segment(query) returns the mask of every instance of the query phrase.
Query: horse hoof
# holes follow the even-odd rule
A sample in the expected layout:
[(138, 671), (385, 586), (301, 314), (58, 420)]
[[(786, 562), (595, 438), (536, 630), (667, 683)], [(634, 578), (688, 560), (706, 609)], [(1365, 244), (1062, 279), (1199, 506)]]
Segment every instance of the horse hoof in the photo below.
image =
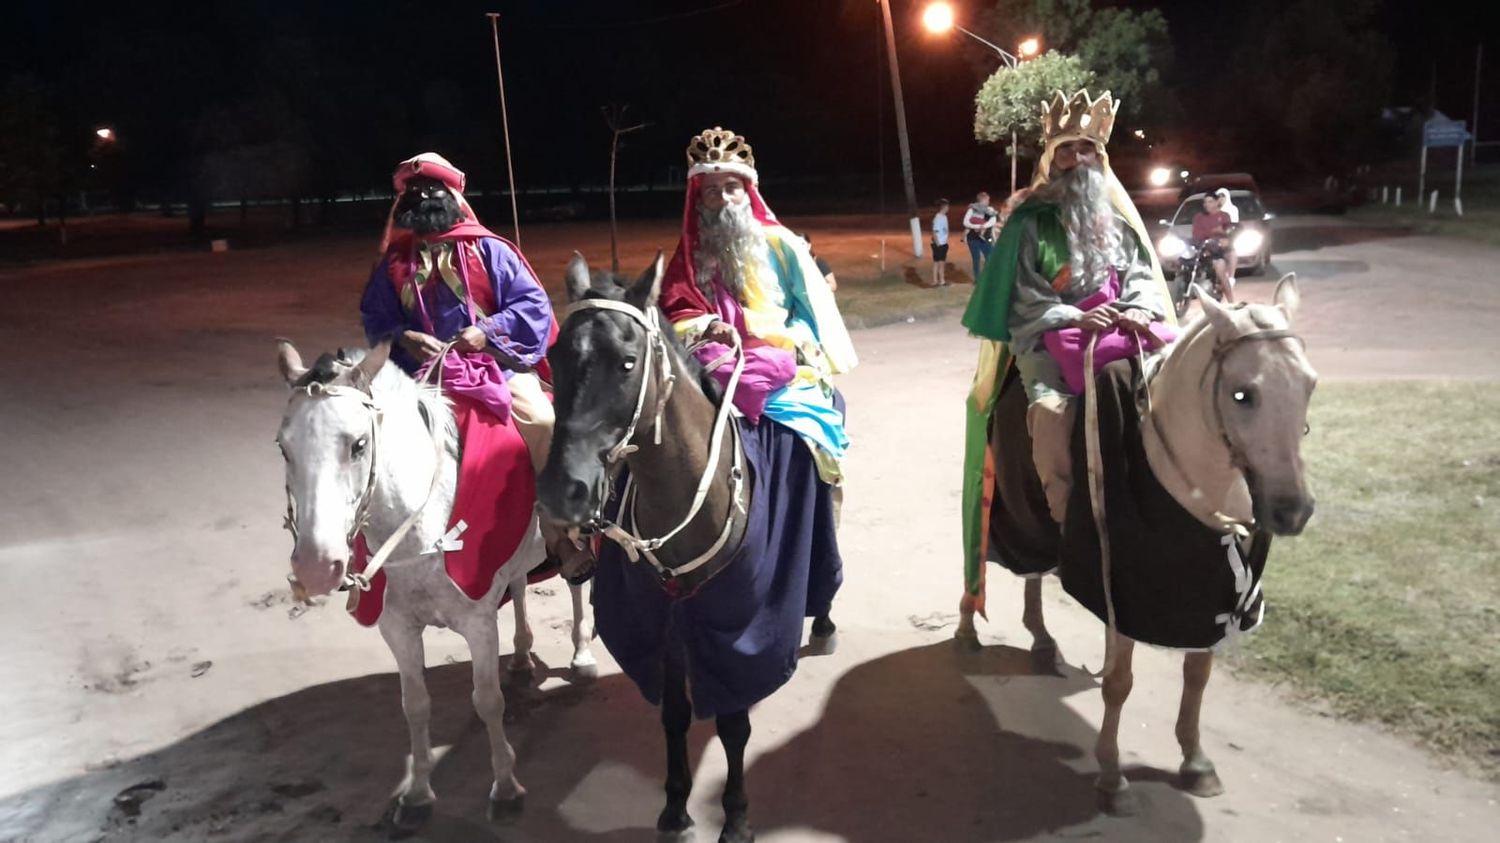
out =
[(678, 818), (669, 819), (664, 815), (658, 822), (658, 843), (695, 843), (696, 837), (694, 828), (695, 822), (685, 814)]
[(504, 684), (514, 687), (525, 687), (533, 684), (535, 677), (534, 666), (529, 662), (519, 665), (513, 664), (507, 667)]
[(570, 664), (570, 669), (572, 673), (573, 677), (576, 681), (587, 682), (597, 679), (599, 674), (599, 670), (597, 662), (591, 659), (587, 661), (576, 661)]
[(826, 636), (820, 636), (814, 635), (809, 638), (806, 655), (813, 656), (829, 656), (836, 652), (838, 645), (838, 633), (834, 632)]
[(1211, 765), (1205, 769), (1191, 769), (1185, 766), (1180, 770), (1180, 783), (1183, 790), (1194, 796), (1202, 798), (1209, 798), (1222, 795), (1226, 789), (1214, 769)]
[(957, 632), (954, 637), (955, 646), (960, 652), (969, 653), (976, 653), (983, 649), (976, 633), (969, 633)]
[(402, 802), (398, 799), (394, 810), (391, 816), (392, 825), (399, 830), (408, 832), (417, 830), (424, 826), (431, 818), (433, 811), (433, 804), (409, 805)]
[(742, 821), (734, 826), (727, 826), (723, 829), (719, 838), (719, 843), (753, 843), (755, 835), (748, 825)]
[(487, 817), (489, 821), (500, 824), (508, 824), (517, 820), (524, 812), (525, 793), (523, 792), (509, 799), (490, 798), (487, 807)]
[(1116, 791), (1110, 792), (1102, 790), (1098, 791), (1100, 810), (1111, 817), (1132, 817), (1138, 815), (1140, 808), (1139, 802), (1133, 791), (1126, 787)]

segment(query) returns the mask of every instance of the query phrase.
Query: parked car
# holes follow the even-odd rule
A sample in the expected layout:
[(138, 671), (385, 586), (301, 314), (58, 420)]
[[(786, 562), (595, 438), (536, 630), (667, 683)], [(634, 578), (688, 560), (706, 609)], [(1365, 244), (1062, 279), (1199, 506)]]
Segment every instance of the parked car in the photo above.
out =
[[(1239, 221), (1230, 238), (1238, 259), (1237, 274), (1256, 275), (1264, 271), (1270, 262), (1273, 248), (1273, 232), (1268, 222), (1275, 217), (1262, 206), (1258, 192), (1230, 188), (1230, 200), (1239, 210)], [(1179, 268), (1179, 260), (1188, 247), (1194, 217), (1204, 209), (1204, 200), (1209, 191), (1188, 194), (1170, 220), (1159, 221), (1168, 228), (1157, 241), (1156, 248), (1164, 272), (1169, 275), (1176, 273)]]

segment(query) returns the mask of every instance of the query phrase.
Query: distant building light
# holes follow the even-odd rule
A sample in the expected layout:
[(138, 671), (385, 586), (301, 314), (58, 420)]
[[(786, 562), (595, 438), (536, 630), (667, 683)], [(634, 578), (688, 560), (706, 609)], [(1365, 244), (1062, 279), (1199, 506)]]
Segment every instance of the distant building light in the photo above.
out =
[(112, 128), (106, 127), (101, 127), (94, 132), (98, 138), (104, 141), (114, 141), (116, 136)]

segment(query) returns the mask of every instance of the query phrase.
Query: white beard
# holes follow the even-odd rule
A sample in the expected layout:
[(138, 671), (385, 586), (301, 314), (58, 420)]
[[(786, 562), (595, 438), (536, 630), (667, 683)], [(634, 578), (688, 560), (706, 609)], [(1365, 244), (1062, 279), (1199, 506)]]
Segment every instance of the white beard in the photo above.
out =
[(712, 301), (712, 285), (716, 272), (720, 282), (739, 299), (744, 288), (749, 268), (753, 263), (758, 268), (766, 261), (767, 239), (759, 221), (755, 220), (748, 202), (741, 204), (727, 204), (716, 212), (703, 206), (699, 208), (699, 241), (692, 257), (698, 286)]
[(1075, 283), (1084, 285), (1084, 289), (1089, 292), (1103, 285), (1109, 267), (1125, 267), (1129, 262), (1123, 243), (1121, 228), (1108, 194), (1106, 177), (1101, 166), (1079, 166), (1070, 171), (1057, 175), (1035, 193), (1041, 198), (1057, 204), (1069, 239), (1072, 275)]

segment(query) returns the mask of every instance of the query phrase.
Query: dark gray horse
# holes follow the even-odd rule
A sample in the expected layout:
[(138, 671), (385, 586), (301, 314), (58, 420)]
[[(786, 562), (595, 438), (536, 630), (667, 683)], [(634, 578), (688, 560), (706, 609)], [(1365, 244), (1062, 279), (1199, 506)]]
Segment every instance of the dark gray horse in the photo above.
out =
[(715, 381), (683, 350), (656, 304), (662, 273), (661, 255), (629, 288), (604, 273), (593, 279), (581, 256), (575, 256), (566, 273), (570, 308), (549, 358), (554, 371), (556, 423), (550, 458), (537, 484), (542, 514), (600, 540), (594, 595), (597, 629), (616, 659), (650, 702), (661, 705), (668, 752), (667, 803), (657, 823), (664, 836), (688, 835), (693, 822), (685, 809), (692, 782), (686, 734), (693, 715), (714, 717), (728, 760), (722, 842), (752, 841), (744, 784), (744, 752), (751, 731), (748, 709), (788, 680), (795, 668), (804, 617), (813, 617), (813, 647), (831, 651), (835, 628), (827, 613), (841, 578), (831, 490), (818, 479), (811, 453), (794, 432), (766, 419), (755, 425), (733, 416)]

